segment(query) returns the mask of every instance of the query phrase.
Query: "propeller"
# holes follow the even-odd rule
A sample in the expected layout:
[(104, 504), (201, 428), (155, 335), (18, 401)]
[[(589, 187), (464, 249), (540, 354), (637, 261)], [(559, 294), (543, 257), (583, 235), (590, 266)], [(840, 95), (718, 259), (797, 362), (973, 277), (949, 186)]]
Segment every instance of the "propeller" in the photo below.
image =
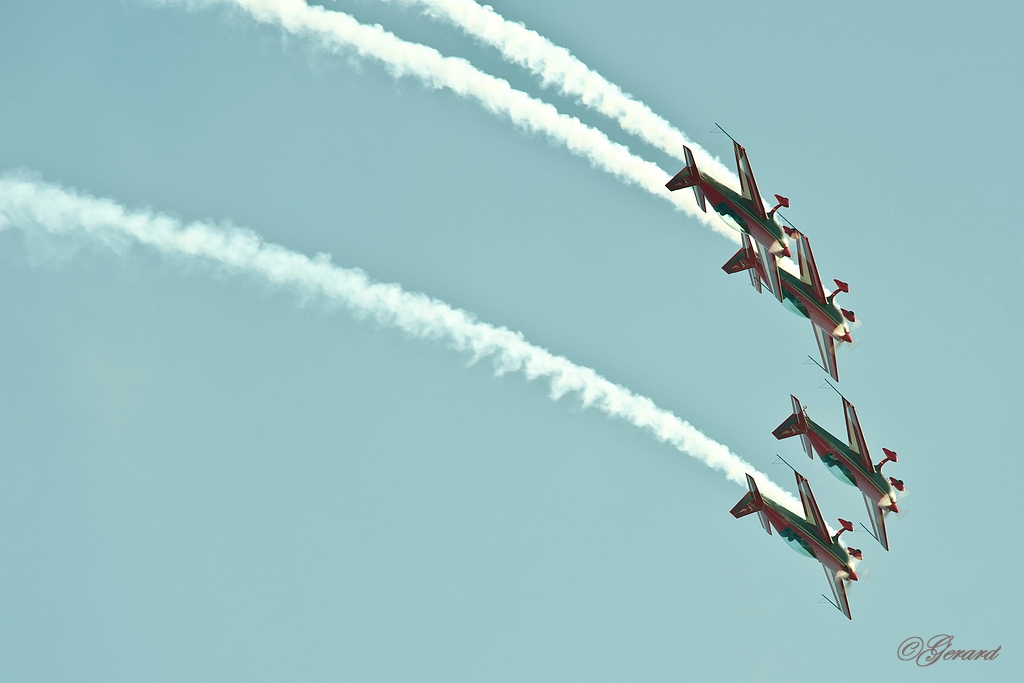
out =
[[(844, 579), (845, 587), (848, 593), (852, 593), (855, 585), (867, 579), (871, 574), (873, 567), (869, 565), (862, 569), (858, 568), (857, 573), (858, 581), (853, 581), (849, 579)], [(861, 566), (859, 563), (857, 567)]]
[[(864, 324), (864, 320), (859, 316), (854, 316), (854, 319), (850, 322), (849, 329), (852, 333), (857, 330)], [(847, 312), (854, 315), (853, 311), (846, 311), (846, 309), (841, 309), (844, 314), (844, 318)], [(847, 317), (848, 321), (850, 319)]]
[[(902, 489), (897, 489), (897, 501), (902, 502), (912, 491), (904, 485)], [(898, 480), (902, 484), (902, 480)]]
[(909, 513), (909, 508), (904, 504), (903, 500), (906, 492), (904, 492), (904, 496), (901, 496), (898, 500), (897, 510), (887, 512), (886, 517), (893, 516), (896, 520), (901, 521), (905, 519)]
[(845, 548), (852, 558), (851, 563), (856, 572), (857, 580), (855, 581), (849, 578), (844, 579), (844, 584), (847, 591), (850, 592), (854, 584), (859, 583), (870, 576), (872, 568), (870, 564), (865, 567), (863, 563), (863, 553), (860, 549), (848, 546)]

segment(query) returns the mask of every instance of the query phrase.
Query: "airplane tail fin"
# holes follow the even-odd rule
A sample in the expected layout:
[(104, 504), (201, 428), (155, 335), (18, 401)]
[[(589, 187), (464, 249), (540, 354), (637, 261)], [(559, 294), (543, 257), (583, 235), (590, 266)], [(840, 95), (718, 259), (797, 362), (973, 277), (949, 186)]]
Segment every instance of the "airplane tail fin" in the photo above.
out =
[(813, 453), (809, 439), (807, 436), (808, 429), (807, 420), (800, 403), (796, 397), (791, 395), (791, 400), (794, 413), (788, 418), (778, 427), (773, 431), (773, 435), (779, 440), (791, 437), (796, 435), (800, 435), (803, 447), (809, 458), (813, 458)]
[(772, 534), (770, 525), (767, 516), (764, 512), (765, 505), (754, 480), (748, 473), (746, 476), (749, 490), (730, 512), (734, 517), (739, 518), (757, 512), (762, 525), (768, 534)]
[(693, 187), (696, 200), (702, 211), (707, 212), (705, 196), (700, 186), (700, 174), (695, 163), (691, 152), (689, 148), (684, 145), (684, 152), (687, 165), (666, 184), (666, 188), (672, 191), (689, 187)]
[(761, 264), (747, 234), (741, 232), (742, 247), (722, 268), (727, 274), (734, 274), (745, 270), (749, 271), (750, 280), (752, 285), (759, 294), (762, 290), (761, 285)]

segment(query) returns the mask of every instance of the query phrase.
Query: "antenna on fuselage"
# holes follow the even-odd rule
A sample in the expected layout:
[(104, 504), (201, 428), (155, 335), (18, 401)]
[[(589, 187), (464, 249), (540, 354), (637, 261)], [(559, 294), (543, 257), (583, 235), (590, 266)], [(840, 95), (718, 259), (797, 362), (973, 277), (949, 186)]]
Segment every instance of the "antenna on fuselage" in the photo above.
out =
[(819, 389), (824, 388), (827, 386), (833, 389), (839, 396), (845, 400), (845, 396), (830, 382), (826, 379), (824, 384), (819, 387)]
[[(828, 371), (819, 363), (812, 357), (808, 355), (808, 360), (812, 363), (817, 366), (824, 372), (828, 373)], [(804, 365), (806, 365), (809, 363), (805, 360)]]
[(715, 124), (718, 129), (728, 137), (736, 144), (736, 140), (729, 133), (716, 122)]
[(859, 523), (859, 524), (863, 530), (864, 531), (868, 533), (878, 542), (878, 538), (873, 531), (869, 530), (863, 523)]
[(772, 464), (780, 464), (779, 460), (783, 464), (787, 465), (792, 471), (797, 472), (793, 466), (788, 463), (780, 454), (776, 454), (777, 459)]
[[(843, 611), (832, 599), (821, 593), (823, 600), (830, 604), (842, 613)], [(822, 600), (818, 600), (818, 604), (824, 604)]]

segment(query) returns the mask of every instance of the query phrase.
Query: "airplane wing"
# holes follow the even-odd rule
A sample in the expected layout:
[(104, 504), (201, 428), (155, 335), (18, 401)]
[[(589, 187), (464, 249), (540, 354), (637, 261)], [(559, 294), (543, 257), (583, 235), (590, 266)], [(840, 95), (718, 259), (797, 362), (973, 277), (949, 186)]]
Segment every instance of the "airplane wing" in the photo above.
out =
[(782, 287), (778, 270), (778, 265), (776, 257), (770, 252), (768, 248), (758, 242), (756, 244), (759, 257), (765, 276), (767, 279), (766, 284), (771, 292), (781, 302), (783, 299)]
[(871, 522), (874, 534), (876, 538), (885, 550), (889, 550), (885, 525), (884, 512), (880, 507), (865, 494), (864, 498)]
[(734, 141), (734, 149), (736, 157), (738, 172), (741, 182), (741, 187), (742, 195), (745, 199), (749, 200), (755, 210), (762, 219), (768, 219), (752, 173), (745, 149), (738, 143)]
[(829, 535), (828, 528), (822, 517), (807, 481), (802, 475), (796, 473), (798, 488), (803, 506), (805, 519), (809, 522), (815, 525), (820, 538), (825, 541), (831, 543), (832, 541)]
[(854, 406), (847, 401), (844, 396), (843, 401), (844, 414), (847, 427), (850, 449), (859, 454), (861, 460), (869, 472), (874, 471), (874, 467), (869, 455), (868, 450)]
[(823, 565), (828, 580), (838, 607), (848, 619), (852, 620), (851, 612), (844, 583), (833, 571)]
[[(755, 266), (746, 272), (751, 276), (751, 286), (758, 291), (758, 294), (761, 294), (761, 276), (758, 272), (757, 263)], [(745, 232), (739, 232), (739, 238), (743, 243), (743, 249), (748, 252), (752, 251), (751, 246), (751, 237)]]
[(832, 378), (838, 382), (839, 380), (838, 376), (837, 363), (834, 340), (830, 334), (812, 322), (812, 326), (824, 367)]
[(813, 290), (819, 301), (825, 302), (826, 298), (816, 266), (808, 239), (802, 233), (797, 235), (798, 247), (798, 257), (801, 281), (810, 286)]

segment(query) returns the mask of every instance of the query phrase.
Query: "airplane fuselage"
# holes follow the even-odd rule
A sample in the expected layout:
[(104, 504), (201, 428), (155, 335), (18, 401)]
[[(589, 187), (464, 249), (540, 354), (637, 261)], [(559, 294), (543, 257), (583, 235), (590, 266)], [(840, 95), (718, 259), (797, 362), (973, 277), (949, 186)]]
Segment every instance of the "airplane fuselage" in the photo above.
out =
[(841, 544), (830, 539), (827, 543), (821, 539), (814, 529), (805, 519), (783, 507), (768, 498), (764, 498), (764, 511), (772, 525), (783, 539), (797, 552), (816, 559), (828, 569), (837, 573), (841, 579), (851, 575), (855, 575), (852, 557)]
[(887, 509), (895, 502), (897, 494), (893, 486), (884, 475), (873, 466), (869, 470), (859, 455), (855, 453), (844, 443), (805, 416), (808, 429), (807, 434), (813, 449), (832, 474), (842, 482), (855, 486), (879, 508)]
[(788, 240), (782, 227), (772, 216), (765, 219), (751, 206), (751, 201), (760, 201), (760, 198), (749, 200), (738, 194), (733, 190), (700, 171), (700, 187), (716, 212), (721, 215), (730, 217), (757, 242), (764, 246), (773, 254), (777, 256), (788, 252)]
[(811, 287), (792, 274), (780, 268), (779, 273), (783, 294), (783, 305), (799, 315), (807, 318), (835, 339), (843, 341), (849, 332), (849, 325), (837, 306), (833, 303), (820, 301)]

